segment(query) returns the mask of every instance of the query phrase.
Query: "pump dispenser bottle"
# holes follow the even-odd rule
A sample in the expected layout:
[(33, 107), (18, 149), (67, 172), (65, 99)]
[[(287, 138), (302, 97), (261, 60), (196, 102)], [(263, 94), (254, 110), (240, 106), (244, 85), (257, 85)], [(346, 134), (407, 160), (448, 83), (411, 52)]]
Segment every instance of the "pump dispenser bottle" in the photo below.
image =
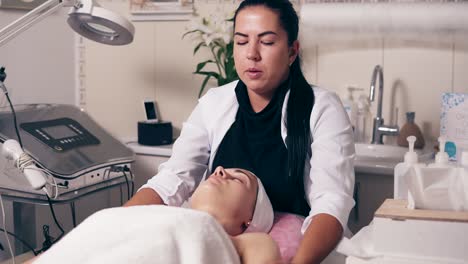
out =
[(443, 168), (452, 167), (449, 163), (449, 157), (447, 153), (445, 151), (446, 138), (441, 136), (441, 137), (438, 138), (439, 144), (439, 152), (436, 154), (434, 163), (428, 165), (428, 167), (437, 168)]
[(353, 97), (353, 92), (356, 91), (362, 90), (362, 88), (358, 88), (350, 86), (348, 87), (347, 88), (348, 92), (347, 97), (343, 100), (342, 101), (344, 108), (348, 115), (350, 120), (353, 127), (353, 129), (355, 129), (357, 120), (357, 105)]
[(414, 149), (414, 145), (416, 141), (416, 137), (414, 136), (407, 137), (409, 151), (405, 154), (404, 158), (404, 162), (397, 164), (394, 169), (394, 199), (408, 199), (408, 187), (403, 177), (412, 166), (420, 166), (424, 168), (425, 164), (418, 163), (418, 156)]

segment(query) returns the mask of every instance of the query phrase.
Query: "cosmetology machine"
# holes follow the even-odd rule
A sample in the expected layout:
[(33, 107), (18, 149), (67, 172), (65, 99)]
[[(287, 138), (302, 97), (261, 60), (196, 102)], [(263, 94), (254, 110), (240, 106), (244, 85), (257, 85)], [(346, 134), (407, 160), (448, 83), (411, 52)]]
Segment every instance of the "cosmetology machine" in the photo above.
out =
[[(123, 179), (128, 182), (126, 173), (130, 168), (130, 164), (134, 159), (134, 153), (123, 144), (114, 138), (97, 124), (83, 111), (76, 107), (69, 105), (39, 104), (30, 104), (28, 105), (19, 105), (15, 107), (19, 132), (24, 150), (34, 161), (47, 177), (47, 191), (51, 197), (60, 200), (61, 195), (73, 194), (72, 196), (83, 195), (83, 188), (93, 186), (119, 178)], [(9, 190), (16, 193), (20, 192), (24, 194), (24, 198), (28, 198), (28, 193), (34, 197), (44, 197), (44, 192), (39, 188), (34, 188), (32, 183), (15, 167), (13, 162), (2, 156), (0, 160), (0, 172), (4, 175), (0, 176), (0, 188), (4, 195), (9, 195)], [(3, 145), (4, 152), (9, 139), (18, 140), (15, 130), (13, 115), (9, 108), (0, 108), (0, 141)]]

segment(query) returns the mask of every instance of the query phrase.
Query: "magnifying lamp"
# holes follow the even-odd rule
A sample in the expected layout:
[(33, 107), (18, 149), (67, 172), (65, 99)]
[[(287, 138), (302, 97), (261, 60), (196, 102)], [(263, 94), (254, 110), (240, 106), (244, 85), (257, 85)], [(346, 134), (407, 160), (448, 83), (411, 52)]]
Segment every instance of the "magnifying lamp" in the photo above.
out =
[(67, 7), (71, 7), (69, 14), (68, 23), (77, 33), (87, 38), (100, 43), (111, 45), (125, 45), (133, 42), (134, 32), (134, 26), (125, 18), (111, 11), (104, 9), (92, 0), (48, 0), (15, 21), (8, 25), (0, 31), (0, 47), (4, 44), (39, 21), (55, 11), (62, 6)]

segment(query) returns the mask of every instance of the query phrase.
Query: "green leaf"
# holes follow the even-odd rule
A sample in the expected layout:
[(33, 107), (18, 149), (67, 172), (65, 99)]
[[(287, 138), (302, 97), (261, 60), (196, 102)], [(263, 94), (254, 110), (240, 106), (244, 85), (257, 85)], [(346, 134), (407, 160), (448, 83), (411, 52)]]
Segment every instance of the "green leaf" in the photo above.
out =
[(195, 55), (202, 46), (206, 46), (205, 42), (201, 42), (194, 48), (193, 55)]
[(208, 63), (214, 63), (216, 62), (212, 60), (208, 60), (197, 64), (196, 68), (196, 72), (198, 72)]
[(231, 58), (233, 55), (233, 42), (231, 41), (226, 47), (226, 58)]
[(214, 72), (198, 71), (193, 73), (195, 74), (204, 75), (209, 76), (207, 75), (212, 75), (214, 78), (219, 79), (220, 77), (220, 75), (218, 73)]
[(191, 34), (196, 32), (200, 32), (203, 33), (201, 30), (197, 29), (196, 30), (192, 30), (187, 32), (182, 35), (182, 40), (186, 35)]
[(200, 88), (199, 95), (198, 93), (198, 98), (200, 98), (206, 86), (208, 81), (208, 80), (213, 76), (209, 75), (207, 76), (206, 76)]
[(222, 61), (222, 57), (225, 52), (224, 48), (220, 48), (220, 50), (219, 48), (216, 54), (218, 61)]
[(221, 86), (228, 83), (228, 80), (224, 78), (220, 78), (219, 80), (218, 78), (218, 86)]

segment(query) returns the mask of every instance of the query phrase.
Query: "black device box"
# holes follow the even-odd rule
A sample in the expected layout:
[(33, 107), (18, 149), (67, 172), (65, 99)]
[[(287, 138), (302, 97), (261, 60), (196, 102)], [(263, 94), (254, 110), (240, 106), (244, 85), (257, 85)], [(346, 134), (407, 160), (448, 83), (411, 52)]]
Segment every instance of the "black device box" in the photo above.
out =
[(138, 144), (145, 145), (154, 146), (172, 144), (172, 139), (173, 135), (172, 130), (172, 126), (171, 122), (159, 122), (143, 121), (139, 121), (138, 124)]

